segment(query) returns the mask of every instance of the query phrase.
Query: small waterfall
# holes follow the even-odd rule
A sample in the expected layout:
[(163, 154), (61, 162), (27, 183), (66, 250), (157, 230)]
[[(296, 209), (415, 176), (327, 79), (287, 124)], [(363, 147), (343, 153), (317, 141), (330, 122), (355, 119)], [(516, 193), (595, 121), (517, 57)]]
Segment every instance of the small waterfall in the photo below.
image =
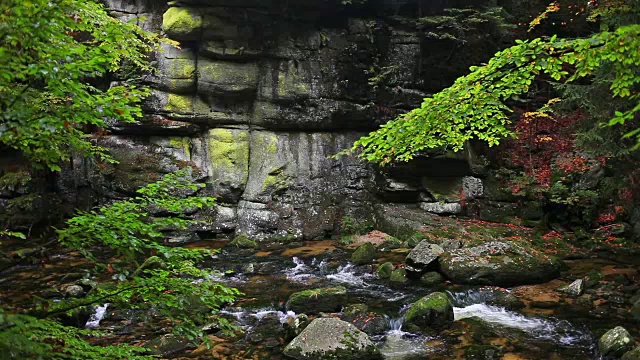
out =
[(95, 329), (99, 327), (99, 325), (100, 321), (104, 318), (107, 309), (109, 305), (109, 303), (107, 303), (101, 306), (96, 306), (94, 312), (86, 323), (84, 328)]
[(348, 265), (340, 266), (335, 274), (330, 274), (326, 276), (327, 279), (348, 285), (358, 287), (368, 287), (369, 285), (362, 279), (370, 275), (369, 274), (361, 275), (356, 274), (356, 268), (353, 264), (349, 263)]
[(303, 260), (297, 257), (293, 257), (292, 260), (296, 266), (286, 270), (284, 272), (288, 280), (292, 280), (298, 282), (305, 282), (311, 278), (316, 277), (310, 273), (311, 269), (307, 266)]

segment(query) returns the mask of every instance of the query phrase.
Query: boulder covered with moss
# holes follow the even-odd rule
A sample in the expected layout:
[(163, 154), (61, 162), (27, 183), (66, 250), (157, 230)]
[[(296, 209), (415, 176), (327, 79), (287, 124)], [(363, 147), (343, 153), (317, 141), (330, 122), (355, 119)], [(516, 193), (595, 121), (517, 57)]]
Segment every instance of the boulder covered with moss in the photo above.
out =
[(340, 311), (346, 300), (347, 291), (345, 287), (338, 286), (336, 287), (320, 288), (305, 290), (291, 294), (286, 304), (286, 309), (299, 313), (305, 313), (309, 314), (323, 312), (336, 312)]
[(352, 360), (375, 360), (383, 358), (375, 344), (366, 333), (359, 330), (353, 325), (347, 322), (333, 318), (319, 318), (314, 320), (295, 338), (286, 346), (283, 352), (285, 356), (293, 359), (302, 360), (327, 360), (331, 359)]
[(453, 307), (451, 301), (447, 295), (441, 292), (434, 292), (420, 299), (412, 304), (410, 308), (404, 316), (403, 327), (410, 331), (419, 331), (423, 332), (433, 330), (440, 330), (448, 327), (454, 322), (454, 316)]
[(458, 284), (487, 285), (506, 287), (528, 284), (544, 283), (558, 277), (560, 273), (561, 263), (557, 258), (547, 255), (533, 248), (507, 242), (491, 241), (478, 246), (455, 250), (441, 254), (439, 258), (440, 271), (449, 279)]
[(386, 262), (382, 264), (377, 268), (376, 273), (380, 279), (389, 279), (394, 269), (394, 264), (390, 262)]
[(258, 248), (258, 244), (256, 240), (251, 239), (244, 234), (241, 234), (237, 236), (230, 242), (229, 242), (228, 246), (246, 249), (253, 249)]
[(634, 343), (633, 339), (625, 328), (619, 326), (606, 332), (598, 341), (598, 349), (602, 355), (609, 357), (617, 358), (620, 357), (632, 349), (635, 343)]
[(369, 242), (365, 242), (356, 249), (351, 258), (351, 262), (356, 265), (364, 265), (369, 264), (376, 258), (377, 252), (376, 248), (373, 244)]

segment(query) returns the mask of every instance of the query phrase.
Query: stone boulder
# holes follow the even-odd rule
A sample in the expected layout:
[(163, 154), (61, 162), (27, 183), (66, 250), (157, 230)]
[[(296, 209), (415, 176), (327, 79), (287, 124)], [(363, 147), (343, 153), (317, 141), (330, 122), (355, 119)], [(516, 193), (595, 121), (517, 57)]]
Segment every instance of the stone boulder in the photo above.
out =
[(351, 262), (356, 265), (364, 265), (369, 264), (376, 258), (377, 252), (375, 247), (371, 242), (366, 242), (359, 246), (352, 255)]
[(559, 275), (561, 262), (557, 259), (543, 254), (531, 248), (504, 242), (492, 241), (475, 247), (465, 248), (444, 253), (439, 257), (440, 271), (453, 282), (461, 284), (492, 285), (505, 287), (519, 285), (541, 283), (554, 279)]
[(585, 285), (585, 281), (582, 279), (577, 279), (570, 284), (559, 288), (558, 291), (565, 293), (570, 296), (574, 297), (578, 297), (584, 293)]
[(442, 247), (438, 245), (429, 243), (427, 240), (422, 240), (407, 256), (405, 260), (406, 264), (414, 268), (421, 270), (425, 270), (430, 269), (437, 267), (437, 258), (445, 251)]
[(423, 274), (420, 278), (420, 282), (423, 286), (432, 287), (430, 286), (435, 286), (441, 284), (444, 280), (443, 276), (437, 272), (428, 272)]
[(319, 318), (314, 320), (295, 338), (285, 347), (283, 354), (288, 357), (299, 360), (317, 360), (332, 359), (355, 360), (359, 359), (366, 360), (382, 359), (381, 354), (371, 339), (363, 332), (359, 330), (353, 325), (341, 320), (333, 318)]
[(620, 326), (617, 327), (606, 332), (598, 341), (598, 348), (602, 355), (612, 357), (620, 357), (633, 348), (634, 342), (627, 330)]
[(298, 292), (291, 294), (286, 304), (286, 309), (299, 313), (337, 312), (341, 310), (346, 297), (347, 292), (345, 287), (340, 286), (336, 287), (311, 289)]
[(453, 307), (451, 301), (447, 295), (441, 292), (434, 292), (424, 297), (413, 303), (405, 315), (403, 325), (407, 330), (412, 331), (438, 330), (443, 329), (451, 325), (454, 320), (454, 316)]
[(377, 274), (380, 279), (389, 279), (394, 269), (394, 267), (393, 263), (389, 262), (385, 262), (378, 267), (376, 271)]

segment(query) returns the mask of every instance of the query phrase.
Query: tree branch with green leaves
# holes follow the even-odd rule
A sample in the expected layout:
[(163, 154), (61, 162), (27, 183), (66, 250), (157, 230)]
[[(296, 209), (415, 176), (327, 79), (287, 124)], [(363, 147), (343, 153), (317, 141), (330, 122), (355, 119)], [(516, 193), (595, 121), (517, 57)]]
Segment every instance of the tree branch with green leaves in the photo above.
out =
[[(574, 39), (540, 38), (528, 41), (517, 41), (516, 45), (497, 53), (486, 65), (471, 68), (471, 73), (456, 80), (454, 84), (431, 97), (424, 99), (422, 106), (387, 123), (377, 130), (355, 142), (352, 148), (341, 153), (359, 151), (360, 158), (385, 165), (395, 161), (408, 161), (422, 151), (434, 148), (449, 148), (455, 151), (460, 151), (468, 140), (477, 139), (494, 146), (513, 135), (509, 116), (511, 109), (508, 103), (527, 93), (536, 79), (546, 76), (561, 83), (571, 83), (590, 76), (606, 65), (614, 75), (609, 87), (612, 97), (627, 99), (631, 106), (618, 109), (613, 113), (608, 125), (622, 124), (634, 118), (640, 110), (640, 94), (637, 89), (640, 82), (640, 25), (635, 24), (621, 27), (612, 32), (604, 31), (587, 38)], [(640, 128), (623, 135), (629, 138), (635, 137), (640, 145)]]

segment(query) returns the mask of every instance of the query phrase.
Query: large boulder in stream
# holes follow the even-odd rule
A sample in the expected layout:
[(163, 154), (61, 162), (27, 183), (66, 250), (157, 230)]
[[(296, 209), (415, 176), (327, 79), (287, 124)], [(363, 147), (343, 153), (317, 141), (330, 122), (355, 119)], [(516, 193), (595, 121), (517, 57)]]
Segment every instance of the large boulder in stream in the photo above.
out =
[(559, 275), (561, 264), (557, 258), (548, 256), (532, 248), (505, 242), (492, 241), (478, 246), (455, 250), (441, 254), (439, 258), (440, 271), (453, 282), (461, 284), (492, 285), (505, 287), (518, 285), (542, 283), (555, 278)]
[(420, 299), (412, 304), (410, 308), (404, 316), (403, 327), (410, 331), (440, 330), (446, 328), (452, 324), (454, 320), (454, 316), (453, 307), (451, 301), (447, 295), (441, 292), (434, 292)]
[(336, 312), (340, 311), (346, 299), (347, 291), (345, 287), (339, 286), (335, 287), (310, 289), (291, 294), (286, 304), (286, 308), (297, 313), (307, 313), (307, 314), (323, 312)]
[(288, 357), (299, 360), (326, 360), (332, 359), (351, 360), (375, 360), (382, 359), (380, 352), (368, 335), (358, 329), (353, 325), (347, 322), (333, 318), (319, 318), (314, 320), (295, 338), (285, 347), (283, 354)]

